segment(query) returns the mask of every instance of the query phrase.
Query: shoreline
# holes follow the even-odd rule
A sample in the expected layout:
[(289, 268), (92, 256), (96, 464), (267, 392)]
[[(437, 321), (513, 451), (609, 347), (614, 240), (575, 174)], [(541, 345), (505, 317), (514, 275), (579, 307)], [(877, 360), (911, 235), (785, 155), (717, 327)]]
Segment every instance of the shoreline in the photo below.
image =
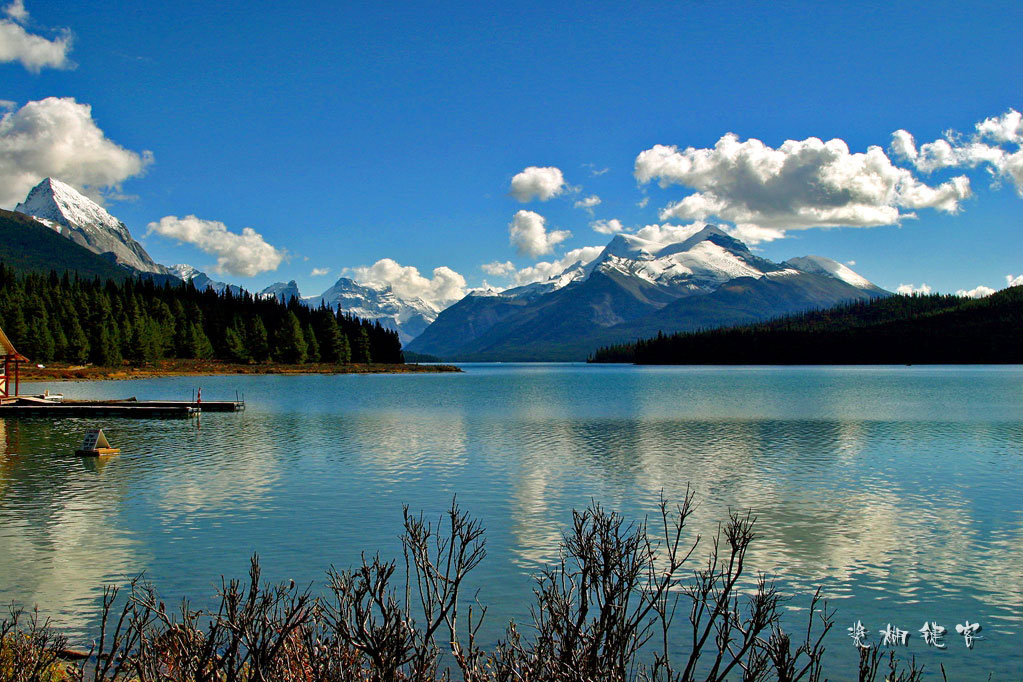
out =
[(339, 365), (323, 363), (312, 363), (299, 365), (267, 364), (252, 365), (227, 363), (209, 360), (166, 360), (147, 366), (100, 367), (89, 365), (55, 365), (42, 368), (34, 366), (21, 367), (20, 382), (62, 382), (147, 379), (177, 376), (254, 375), (274, 374), (287, 375), (310, 374), (404, 374), (461, 372), (462, 370), (452, 365), (390, 364), (357, 364)]

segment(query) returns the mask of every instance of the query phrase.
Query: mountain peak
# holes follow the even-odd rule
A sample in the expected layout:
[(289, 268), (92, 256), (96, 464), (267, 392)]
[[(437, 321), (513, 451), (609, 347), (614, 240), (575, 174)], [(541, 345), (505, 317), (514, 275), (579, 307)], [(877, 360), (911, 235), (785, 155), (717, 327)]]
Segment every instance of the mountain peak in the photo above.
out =
[(96, 254), (113, 253), (118, 263), (142, 272), (166, 274), (167, 270), (153, 261), (139, 243), (133, 239), (126, 226), (101, 206), (70, 185), (48, 176), (30, 190), (25, 200), (15, 207), (15, 211), (36, 218), (55, 231)]

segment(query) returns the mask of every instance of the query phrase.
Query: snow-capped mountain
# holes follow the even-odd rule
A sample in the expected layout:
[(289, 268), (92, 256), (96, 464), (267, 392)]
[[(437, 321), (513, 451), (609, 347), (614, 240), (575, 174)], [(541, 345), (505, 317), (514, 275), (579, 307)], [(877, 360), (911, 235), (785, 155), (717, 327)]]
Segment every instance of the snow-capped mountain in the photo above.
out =
[(244, 294), (244, 289), (239, 286), (219, 281), (213, 280), (205, 273), (190, 265), (186, 264), (175, 264), (167, 267), (168, 272), (178, 278), (184, 281), (191, 281), (196, 288), (200, 290), (210, 288), (218, 293), (222, 293), (229, 290), (234, 295), (238, 296)]
[(436, 307), (419, 297), (409, 298), (398, 297), (389, 287), (377, 287), (359, 283), (351, 279), (341, 277), (335, 284), (318, 296), (307, 299), (310, 305), (318, 306), (322, 303), (335, 310), (339, 307), (343, 311), (364, 319), (380, 321), (382, 325), (397, 330), (402, 344), (407, 343), (424, 331), (436, 318), (440, 311)]
[(503, 291), (477, 291), (442, 312), (428, 329), (407, 346), (409, 350), (450, 359), (475, 360), (580, 360), (600, 346), (657, 334), (745, 323), (808, 309), (831, 306), (844, 301), (871, 298), (889, 294), (845, 266), (819, 255), (797, 258), (778, 264), (753, 254), (744, 243), (709, 225), (671, 240), (655, 241), (628, 234), (617, 234), (596, 259), (586, 264), (577, 264), (550, 280)]
[(297, 284), (294, 280), (287, 283), (278, 282), (267, 287), (257, 295), (264, 297), (275, 297), (284, 303), (295, 297), (306, 306), (313, 307), (326, 306), (363, 319), (380, 322), (383, 327), (396, 330), (402, 343), (406, 344), (423, 332), (437, 317), (439, 310), (419, 297), (407, 299), (399, 297), (389, 288), (361, 284), (349, 278), (341, 278), (320, 295), (302, 297)]
[(126, 226), (102, 207), (67, 184), (52, 178), (46, 178), (30, 191), (25, 201), (15, 206), (15, 211), (32, 216), (58, 233), (97, 254), (113, 253), (117, 263), (145, 273), (169, 274), (167, 268), (154, 262), (142, 246), (133, 239)]
[(270, 285), (256, 295), (261, 298), (276, 298), (283, 303), (287, 303), (293, 298), (302, 299), (297, 283), (294, 279), (286, 283), (278, 282)]

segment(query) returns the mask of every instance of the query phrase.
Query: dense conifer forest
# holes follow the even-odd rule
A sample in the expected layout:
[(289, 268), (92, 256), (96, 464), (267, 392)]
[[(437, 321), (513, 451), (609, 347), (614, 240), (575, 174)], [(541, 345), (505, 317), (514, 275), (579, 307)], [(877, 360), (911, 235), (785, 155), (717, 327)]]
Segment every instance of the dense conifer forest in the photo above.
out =
[(660, 334), (654, 338), (598, 349), (590, 358), (590, 362), (630, 362), (640, 364), (978, 364), (1023, 363), (1023, 347), (1018, 338), (1023, 325), (1023, 287), (1016, 286), (977, 300), (948, 295), (893, 296), (794, 315), (758, 324), (670, 335)]
[(35, 363), (59, 362), (113, 366), (127, 362), (138, 365), (168, 358), (214, 359), (237, 363), (404, 363), (397, 332), (328, 308), (310, 309), (293, 300), (286, 305), (273, 298), (219, 294), (209, 289), (201, 291), (189, 283), (159, 285), (150, 280), (129, 278), (119, 282), (82, 278), (72, 273), (42, 275), (31, 272), (20, 274), (0, 262), (0, 324), (17, 349)]

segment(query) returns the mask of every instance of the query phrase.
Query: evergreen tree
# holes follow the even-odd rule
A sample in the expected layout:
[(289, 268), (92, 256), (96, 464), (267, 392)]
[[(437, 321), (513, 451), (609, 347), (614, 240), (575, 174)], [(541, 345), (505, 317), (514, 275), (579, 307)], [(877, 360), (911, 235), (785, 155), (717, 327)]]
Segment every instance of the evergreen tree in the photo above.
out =
[(288, 310), (284, 317), (280, 326), (275, 335), (274, 346), (274, 354), (277, 361), (286, 364), (299, 364), (305, 361), (307, 350), (307, 344), (299, 320), (293, 310)]
[(363, 363), (367, 364), (372, 363), (372, 359), (369, 335), (365, 326), (360, 325), (352, 347), (352, 361), (356, 363)]
[(268, 340), (268, 336), (266, 328), (261, 317), (255, 316), (250, 319), (247, 332), (246, 341), (248, 353), (252, 361), (259, 363), (263, 363), (270, 359), (270, 348)]
[(345, 338), (341, 332), (334, 316), (329, 310), (321, 310), (316, 314), (317, 329), (320, 346), (320, 361), (327, 363), (340, 364), (344, 362), (344, 348), (347, 344)]
[(315, 362), (320, 359), (320, 346), (315, 333), (311, 324), (306, 324), (303, 333), (307, 344), (306, 353), (306, 360), (310, 362)]
[(243, 334), (238, 325), (228, 327), (225, 333), (225, 349), (229, 359), (235, 362), (244, 363), (249, 361), (250, 355), (245, 343), (245, 339)]

